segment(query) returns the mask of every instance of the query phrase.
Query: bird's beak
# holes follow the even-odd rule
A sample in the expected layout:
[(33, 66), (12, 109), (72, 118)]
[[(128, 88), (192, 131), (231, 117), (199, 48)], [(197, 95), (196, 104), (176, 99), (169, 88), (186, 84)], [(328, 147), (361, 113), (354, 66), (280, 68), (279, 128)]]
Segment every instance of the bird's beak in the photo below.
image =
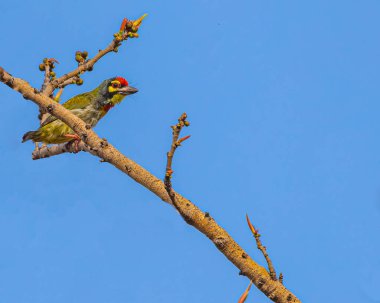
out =
[(138, 89), (131, 86), (126, 86), (121, 88), (118, 90), (118, 94), (119, 93), (123, 95), (130, 95), (135, 93), (138, 92)]

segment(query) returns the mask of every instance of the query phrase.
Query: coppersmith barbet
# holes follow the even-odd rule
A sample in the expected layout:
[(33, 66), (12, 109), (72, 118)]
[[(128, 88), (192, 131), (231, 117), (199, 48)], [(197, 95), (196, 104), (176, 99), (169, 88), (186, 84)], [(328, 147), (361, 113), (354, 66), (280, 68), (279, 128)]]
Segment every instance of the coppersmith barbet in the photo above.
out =
[[(87, 124), (93, 128), (98, 123), (100, 119), (104, 117), (110, 109), (120, 102), (128, 95), (136, 93), (138, 91), (136, 88), (129, 86), (128, 81), (121, 77), (115, 77), (104, 81), (96, 88), (92, 91), (78, 95), (70, 99), (63, 104), (64, 107), (83, 120)], [(69, 126), (53, 116), (49, 116), (43, 123), (39, 129), (35, 131), (29, 131), (23, 135), (22, 142), (30, 140), (36, 142), (40, 142), (48, 144), (57, 144), (67, 142), (74, 139), (79, 141), (79, 138)]]

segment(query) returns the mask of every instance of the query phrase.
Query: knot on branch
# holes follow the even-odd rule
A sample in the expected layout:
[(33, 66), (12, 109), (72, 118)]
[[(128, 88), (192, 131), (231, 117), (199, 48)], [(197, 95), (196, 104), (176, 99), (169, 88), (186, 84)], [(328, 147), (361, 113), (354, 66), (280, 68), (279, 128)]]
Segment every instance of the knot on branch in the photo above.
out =
[(213, 240), (213, 241), (216, 246), (221, 249), (224, 248), (227, 242), (227, 238), (226, 240), (224, 237), (219, 237)]
[(81, 138), (83, 142), (87, 142), (88, 137), (87, 133), (82, 133), (81, 136)]
[(107, 139), (103, 138), (102, 137), (102, 141), (100, 143), (100, 147), (103, 148), (107, 147), (108, 146), (108, 142)]
[(46, 108), (46, 111), (50, 113), (52, 113), (54, 109), (54, 105), (53, 104), (49, 104)]
[(125, 168), (126, 171), (128, 175), (132, 172), (132, 168), (130, 166), (126, 165)]

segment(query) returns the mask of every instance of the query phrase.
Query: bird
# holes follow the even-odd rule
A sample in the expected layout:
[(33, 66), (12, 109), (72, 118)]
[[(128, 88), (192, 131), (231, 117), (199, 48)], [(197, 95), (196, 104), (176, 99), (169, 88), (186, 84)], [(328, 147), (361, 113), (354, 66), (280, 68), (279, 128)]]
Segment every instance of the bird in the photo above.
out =
[[(75, 115), (83, 120), (91, 128), (95, 126), (108, 112), (112, 108), (117, 104), (118, 104), (127, 96), (137, 92), (139, 90), (129, 85), (128, 81), (122, 77), (113, 77), (102, 82), (98, 87), (91, 91), (77, 95), (67, 101), (63, 105), (63, 107), (69, 110)], [(26, 132), (22, 138), (22, 143), (31, 140), (36, 143), (53, 144), (59, 144), (75, 140), (77, 147), (80, 140), (80, 138), (72, 129), (63, 122), (50, 114), (37, 130)]]

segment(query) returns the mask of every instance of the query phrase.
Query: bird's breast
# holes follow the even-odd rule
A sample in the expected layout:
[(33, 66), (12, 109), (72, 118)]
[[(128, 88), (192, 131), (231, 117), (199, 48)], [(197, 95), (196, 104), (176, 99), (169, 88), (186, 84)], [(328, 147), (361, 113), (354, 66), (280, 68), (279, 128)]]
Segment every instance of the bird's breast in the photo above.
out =
[(94, 127), (97, 123), (104, 115), (102, 115), (102, 110), (99, 110), (89, 106), (79, 111), (77, 115), (80, 118), (87, 124), (88, 124), (92, 127)]
[(114, 108), (114, 104), (112, 103), (107, 103), (107, 104), (103, 106), (103, 112), (104, 110), (106, 114), (113, 106)]

